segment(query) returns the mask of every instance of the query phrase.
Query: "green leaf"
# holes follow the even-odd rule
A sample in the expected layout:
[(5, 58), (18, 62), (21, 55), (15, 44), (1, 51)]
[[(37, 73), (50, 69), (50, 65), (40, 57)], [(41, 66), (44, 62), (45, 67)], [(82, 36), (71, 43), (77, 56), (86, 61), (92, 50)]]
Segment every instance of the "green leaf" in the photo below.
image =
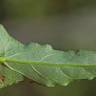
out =
[[(20, 44), (19, 43), (19, 42), (15, 40), (10, 36), (8, 34), (5, 29), (4, 29), (2, 25), (0, 25), (0, 57), (4, 56), (10, 52), (10, 56), (12, 52), (15, 52), (16, 48), (21, 45), (22, 46), (24, 45)], [(4, 80), (0, 80), (0, 88), (7, 87), (9, 85), (11, 85), (18, 82), (23, 80), (23, 76), (20, 74), (12, 70), (11, 70), (8, 68), (0, 64), (0, 76), (4, 76)], [(12, 40), (14, 42), (9, 42)], [(15, 44), (15, 43), (17, 43), (16, 47)], [(3, 60), (2, 58), (1, 62)]]
[(49, 45), (40, 45), (36, 43), (31, 43), (27, 45), (24, 45), (19, 42), (8, 35), (2, 26), (0, 28), (0, 57), (0, 62), (1, 62), (7, 66), (11, 71), (16, 72), (20, 75), (22, 75), (39, 83), (47, 86), (52, 87), (56, 85), (60, 85), (65, 86), (69, 84), (71, 82), (75, 80), (84, 79), (88, 79), (90, 80), (96, 77), (96, 53), (95, 51), (91, 51), (81, 50), (79, 52), (69, 51), (61, 51), (55, 50)]
[(20, 74), (14, 71), (13, 71), (6, 67), (2, 65), (0, 65), (0, 88), (6, 87), (13, 84), (17, 83), (23, 80), (23, 76)]

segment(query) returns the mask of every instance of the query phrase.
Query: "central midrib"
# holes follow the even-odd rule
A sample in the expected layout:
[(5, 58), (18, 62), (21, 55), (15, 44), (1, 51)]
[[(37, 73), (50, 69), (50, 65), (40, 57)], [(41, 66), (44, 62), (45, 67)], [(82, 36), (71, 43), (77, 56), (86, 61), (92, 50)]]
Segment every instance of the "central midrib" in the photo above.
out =
[(46, 66), (55, 67), (96, 67), (96, 64), (78, 64), (80, 63), (76, 64), (78, 63), (74, 64), (72, 63), (68, 64), (64, 63), (66, 64), (55, 64), (57, 63), (53, 64), (55, 63), (50, 63), (42, 61), (43, 62), (37, 61), (30, 61), (24, 60), (26, 61), (22, 60), (24, 61), (20, 60), (19, 60), (11, 58), (4, 57), (0, 57), (0, 61), (1, 63), (8, 62), (22, 64), (29, 64), (38, 65), (42, 66), (42, 65)]

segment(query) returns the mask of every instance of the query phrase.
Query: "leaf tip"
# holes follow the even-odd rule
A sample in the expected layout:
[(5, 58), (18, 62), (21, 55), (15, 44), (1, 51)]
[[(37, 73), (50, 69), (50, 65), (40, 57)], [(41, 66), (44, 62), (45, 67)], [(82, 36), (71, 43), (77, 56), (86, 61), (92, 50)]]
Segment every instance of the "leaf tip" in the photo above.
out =
[(48, 87), (56, 87), (54, 86), (56, 85), (51, 82), (47, 82), (46, 85)]
[(94, 78), (94, 76), (92, 76), (87, 79), (89, 80), (93, 80)]

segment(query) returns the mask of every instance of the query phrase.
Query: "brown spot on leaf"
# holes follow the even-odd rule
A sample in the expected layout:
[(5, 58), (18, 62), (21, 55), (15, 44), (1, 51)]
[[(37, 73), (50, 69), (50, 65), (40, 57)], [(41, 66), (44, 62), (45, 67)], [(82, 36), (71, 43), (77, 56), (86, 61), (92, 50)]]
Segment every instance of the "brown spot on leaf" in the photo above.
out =
[(0, 80), (4, 81), (5, 77), (6, 76), (0, 75)]

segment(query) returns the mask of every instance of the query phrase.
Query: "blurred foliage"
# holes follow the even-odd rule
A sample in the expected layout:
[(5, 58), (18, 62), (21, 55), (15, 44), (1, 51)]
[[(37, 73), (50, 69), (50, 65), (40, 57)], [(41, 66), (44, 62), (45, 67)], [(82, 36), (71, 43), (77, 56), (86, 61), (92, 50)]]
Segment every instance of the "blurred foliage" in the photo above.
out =
[(6, 15), (6, 13), (5, 10), (6, 12), (5, 5), (5, 0), (0, 0), (0, 21), (2, 21), (2, 18), (3, 20)]
[(8, 16), (12, 18), (18, 17), (22, 17), (23, 18), (27, 16), (27, 17), (36, 16), (43, 16), (55, 14), (67, 13), (72, 11), (74, 9), (81, 8), (79, 7), (91, 6), (96, 5), (96, 0), (90, 0), (92, 1), (88, 0), (2, 0), (0, 4), (2, 5), (0, 9), (1, 11), (3, 8), (3, 13), (4, 15), (4, 10), (6, 10)]

